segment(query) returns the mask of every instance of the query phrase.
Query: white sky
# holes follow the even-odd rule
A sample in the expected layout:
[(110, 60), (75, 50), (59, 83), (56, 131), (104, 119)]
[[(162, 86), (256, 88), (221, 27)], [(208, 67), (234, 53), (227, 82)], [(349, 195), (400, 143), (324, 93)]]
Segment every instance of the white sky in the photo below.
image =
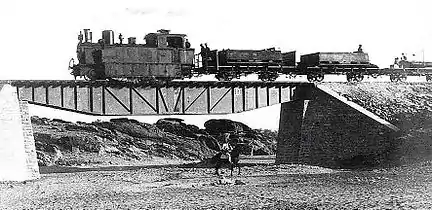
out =
[[(205, 1), (182, 0), (134, 1), (100, 1), (78, 0), (71, 1), (27, 0), (15, 0), (0, 3), (0, 40), (2, 41), (0, 55), (0, 80), (11, 79), (72, 79), (67, 68), (68, 62), (75, 54), (78, 32), (85, 27), (93, 30), (93, 40), (99, 39), (103, 29), (113, 29), (117, 35), (121, 32), (125, 37), (136, 36), (139, 43), (146, 33), (150, 33), (162, 28), (171, 29), (173, 33), (186, 33), (193, 48), (198, 48), (200, 43), (207, 42), (212, 49), (230, 48), (235, 49), (259, 49), (279, 46), (282, 51), (296, 50), (299, 55), (321, 51), (355, 51), (359, 43), (363, 45), (363, 49), (368, 52), (372, 62), (384, 68), (391, 64), (395, 56), (399, 56), (403, 52), (410, 54), (416, 53), (419, 60), (423, 49), (426, 60), (432, 61), (432, 31), (431, 22), (432, 18), (431, 5), (428, 0), (413, 0), (409, 1), (393, 0), (296, 0), (237, 1), (231, 0)], [(251, 112), (250, 116), (254, 117), (261, 113), (276, 123), (260, 123), (253, 120), (245, 120), (254, 127), (267, 127), (277, 129), (278, 105), (271, 110)], [(37, 113), (54, 112), (46, 111)]]

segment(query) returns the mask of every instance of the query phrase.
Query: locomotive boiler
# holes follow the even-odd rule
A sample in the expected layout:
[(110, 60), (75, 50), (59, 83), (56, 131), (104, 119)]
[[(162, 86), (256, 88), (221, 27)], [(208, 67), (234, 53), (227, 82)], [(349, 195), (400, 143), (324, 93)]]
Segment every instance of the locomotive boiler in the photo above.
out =
[(92, 33), (86, 28), (83, 35), (82, 31), (78, 37), (77, 53), (78, 63), (76, 65), (72, 59), (69, 65), (72, 70), (71, 74), (75, 77), (83, 77), (88, 80), (122, 79), (135, 80), (144, 80), (148, 79), (165, 80), (180, 79), (190, 75), (194, 64), (194, 49), (190, 48), (190, 44), (187, 40), (185, 34), (171, 34), (169, 30), (158, 30), (157, 33), (150, 33), (145, 36), (145, 44), (136, 44), (136, 37), (129, 37), (127, 43), (123, 43), (123, 38), (121, 34), (119, 36), (119, 43), (114, 43), (114, 32), (110, 30), (106, 30), (102, 32), (102, 38), (96, 43), (92, 43)]

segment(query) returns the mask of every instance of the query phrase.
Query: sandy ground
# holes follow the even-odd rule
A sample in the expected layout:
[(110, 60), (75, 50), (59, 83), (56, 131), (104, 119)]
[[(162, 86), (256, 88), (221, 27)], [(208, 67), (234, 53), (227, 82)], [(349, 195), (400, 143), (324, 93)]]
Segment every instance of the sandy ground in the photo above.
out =
[[(41, 167), (42, 179), (20, 183), (0, 183), (0, 209), (234, 209), (395, 209), (432, 209), (432, 164), (387, 169), (355, 170), (336, 170), (312, 166), (294, 165), (272, 165), (272, 159), (256, 157), (252, 159), (242, 160), (245, 165), (242, 169), (242, 174), (222, 179), (214, 175), (214, 170), (209, 168), (192, 168), (177, 166), (135, 166), (123, 167), (119, 166), (101, 167)], [(228, 175), (228, 170), (224, 168), (225, 175)], [(238, 183), (231, 185), (230, 181)]]

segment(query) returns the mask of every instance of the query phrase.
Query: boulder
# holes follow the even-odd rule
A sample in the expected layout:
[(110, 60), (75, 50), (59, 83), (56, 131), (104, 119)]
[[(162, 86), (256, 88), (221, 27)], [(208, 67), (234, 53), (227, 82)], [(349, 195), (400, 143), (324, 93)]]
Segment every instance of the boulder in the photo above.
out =
[(204, 125), (206, 131), (212, 135), (216, 135), (222, 133), (241, 133), (251, 131), (252, 129), (248, 126), (240, 122), (238, 122), (226, 119), (211, 119), (213, 120), (208, 120)]
[(210, 135), (199, 135), (198, 139), (201, 143), (202, 142), (209, 148), (216, 151), (220, 151), (220, 144), (217, 139)]
[(155, 125), (156, 125), (156, 127), (164, 131), (164, 132), (168, 132), (179, 136), (195, 138), (197, 137), (196, 132), (199, 131), (199, 128), (195, 126), (189, 125), (183, 123), (183, 119), (173, 118), (165, 118), (157, 121)]

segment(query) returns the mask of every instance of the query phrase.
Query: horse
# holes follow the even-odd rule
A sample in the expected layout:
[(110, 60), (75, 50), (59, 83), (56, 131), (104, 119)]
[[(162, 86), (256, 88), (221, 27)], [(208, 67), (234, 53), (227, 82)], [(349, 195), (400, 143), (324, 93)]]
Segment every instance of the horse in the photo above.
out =
[(243, 147), (244, 143), (236, 143), (233, 149), (230, 153), (231, 157), (231, 162), (229, 162), (228, 158), (222, 158), (222, 155), (225, 153), (221, 152), (217, 153), (212, 159), (215, 164), (215, 172), (219, 177), (219, 170), (222, 166), (227, 165), (228, 165), (231, 171), (231, 176), (233, 176), (234, 167), (238, 167), (238, 174), (239, 176), (241, 172), (239, 162), (240, 158), (239, 157), (242, 150), (242, 145)]

